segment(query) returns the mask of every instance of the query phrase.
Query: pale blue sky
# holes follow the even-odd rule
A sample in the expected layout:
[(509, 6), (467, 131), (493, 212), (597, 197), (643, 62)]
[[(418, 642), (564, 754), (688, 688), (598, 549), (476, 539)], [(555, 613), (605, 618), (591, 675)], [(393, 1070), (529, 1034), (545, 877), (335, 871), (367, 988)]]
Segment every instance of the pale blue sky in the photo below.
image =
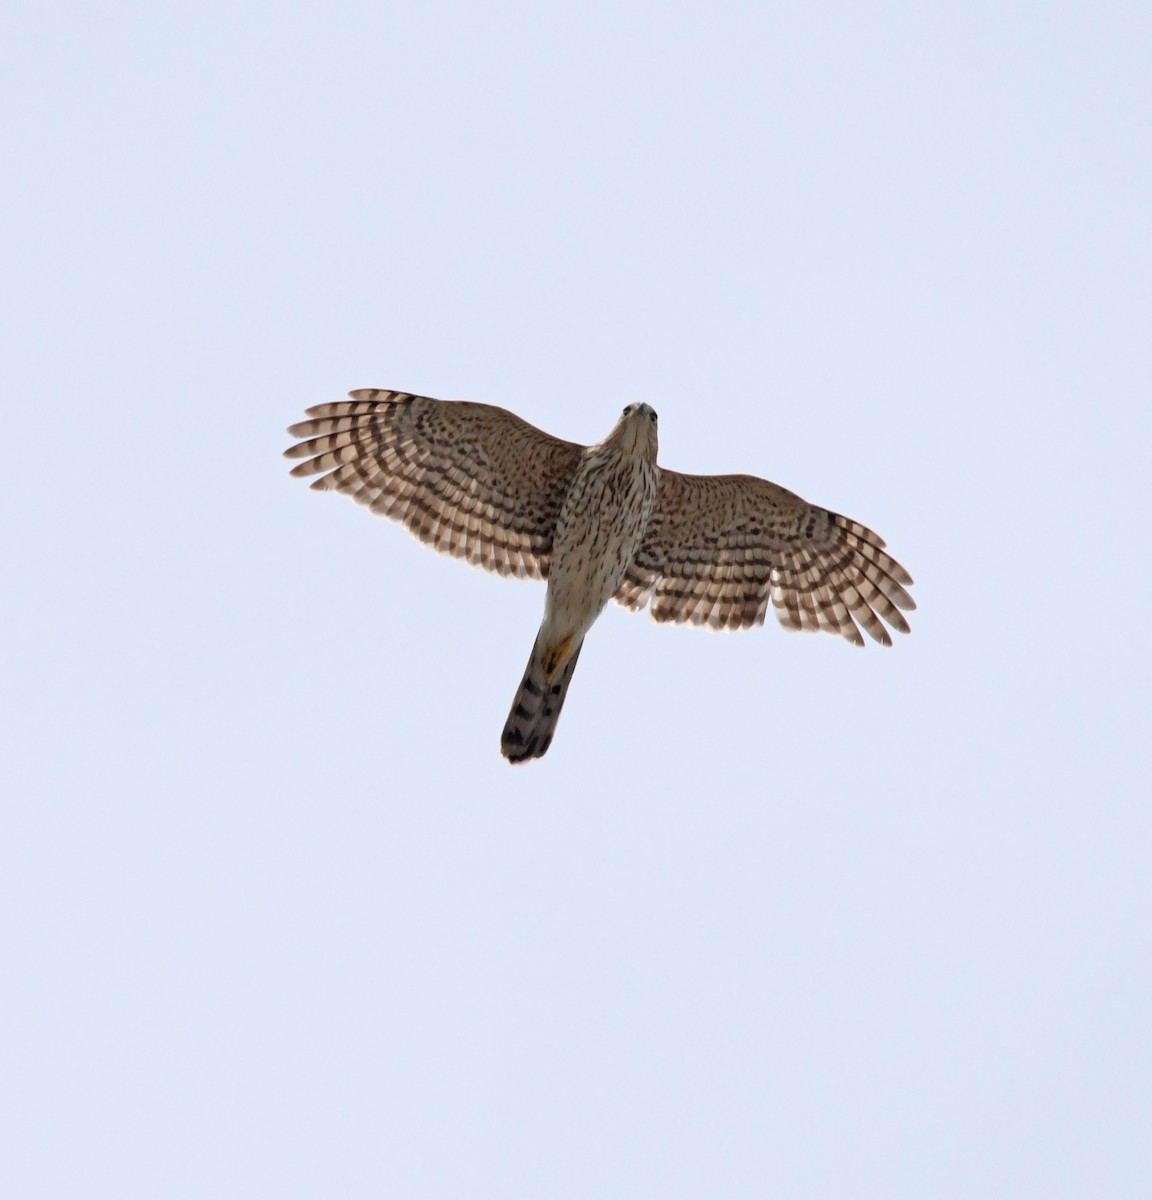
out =
[[(574, 1198), (1145, 1200), (1152, 1192), (1152, 939), (1149, 717), (1152, 10), (1145, 4), (452, 4), (7, 4), (0, 25), (7, 186), (3, 192), (6, 597), (0, 879), (0, 1168), (12, 1197)], [(373, 384), (502, 404), (564, 438), (598, 440), (632, 400), (657, 407), (666, 466), (761, 474), (877, 528), (917, 579), (913, 634), (888, 651), (767, 628), (731, 636), (665, 627), (611, 608), (589, 636), (554, 747), (541, 763), (509, 769), (497, 741), (540, 617), (543, 587), (496, 579), (422, 549), (399, 528), (289, 478), (280, 454), (304, 408)]]

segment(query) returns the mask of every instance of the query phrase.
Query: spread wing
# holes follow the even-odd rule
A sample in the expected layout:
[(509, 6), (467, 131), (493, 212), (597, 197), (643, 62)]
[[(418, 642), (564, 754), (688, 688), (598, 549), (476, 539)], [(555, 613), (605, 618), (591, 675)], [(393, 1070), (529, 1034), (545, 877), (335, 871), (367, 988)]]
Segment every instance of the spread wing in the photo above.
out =
[(658, 621), (702, 623), (718, 629), (739, 629), (763, 622), (770, 602), (785, 629), (835, 632), (857, 645), (864, 645), (860, 627), (882, 645), (892, 644), (884, 623), (903, 633), (910, 629), (901, 611), (916, 608), (904, 586), (913, 583), (907, 571), (885, 551), (885, 541), (861, 524), (808, 503), (780, 486), (752, 476), (695, 476), (661, 470), (656, 505), (639, 548), (614, 599), (634, 610), (652, 601), (652, 616)]
[(350, 400), (308, 408), (308, 419), (290, 427), (288, 432), (302, 440), (285, 451), (286, 457), (308, 459), (293, 468), (293, 476), (321, 475), (311, 487), (344, 492), (377, 513), (400, 521), (415, 535), (438, 550), (505, 575), (543, 579), (548, 575), (553, 536), (560, 509), (584, 447), (548, 435), (503, 408), (467, 402), (447, 402), (397, 391), (364, 388), (350, 393)]

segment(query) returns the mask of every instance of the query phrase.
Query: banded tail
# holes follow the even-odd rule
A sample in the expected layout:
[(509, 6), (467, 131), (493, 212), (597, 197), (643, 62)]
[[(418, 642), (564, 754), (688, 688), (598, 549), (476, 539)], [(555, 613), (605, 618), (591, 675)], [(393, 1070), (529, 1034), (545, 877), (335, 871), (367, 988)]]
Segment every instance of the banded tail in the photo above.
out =
[(552, 672), (550, 682), (545, 663), (555, 663), (568, 647), (545, 646), (542, 630), (536, 640), (521, 684), (513, 703), (501, 739), (501, 752), (512, 764), (543, 756), (550, 746), (571, 679), (582, 647), (582, 638), (561, 665)]

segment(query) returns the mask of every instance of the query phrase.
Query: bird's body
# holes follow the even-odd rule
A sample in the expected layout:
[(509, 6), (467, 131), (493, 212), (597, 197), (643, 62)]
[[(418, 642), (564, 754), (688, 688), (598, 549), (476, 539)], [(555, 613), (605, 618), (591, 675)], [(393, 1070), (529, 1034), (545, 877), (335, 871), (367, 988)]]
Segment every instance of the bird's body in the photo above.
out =
[(883, 622), (907, 633), (902, 612), (916, 607), (904, 587), (913, 581), (867, 527), (814, 505), (775, 484), (749, 476), (691, 476), (657, 467), (656, 414), (646, 404), (629, 405), (606, 440), (589, 448), (551, 437), (501, 408), (363, 388), (348, 401), (317, 406), (289, 432), (304, 439), (285, 453), (303, 459), (293, 474), (321, 474), (312, 487), (345, 491), (380, 514), (395, 518), (436, 548), (503, 574), (547, 579), (545, 614), (501, 740), (503, 754), (514, 762), (542, 756), (548, 749), (585, 636), (610, 599), (636, 610), (651, 601), (653, 618), (733, 629), (762, 623), (770, 604), (785, 628), (834, 632), (861, 646), (860, 627), (882, 645), (892, 642)]
[(648, 521), (657, 491), (655, 414), (647, 405), (627, 408), (607, 440), (584, 451), (561, 508), (554, 537), (543, 620), (520, 688), (515, 698), (501, 739), (502, 751), (511, 762), (544, 755), (550, 743), (585, 634), (619, 589)]

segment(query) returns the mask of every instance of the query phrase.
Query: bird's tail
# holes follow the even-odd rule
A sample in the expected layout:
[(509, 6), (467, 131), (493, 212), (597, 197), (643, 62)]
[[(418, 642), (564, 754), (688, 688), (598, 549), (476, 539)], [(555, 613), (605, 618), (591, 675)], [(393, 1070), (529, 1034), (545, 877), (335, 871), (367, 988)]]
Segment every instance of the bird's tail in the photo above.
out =
[(511, 762), (516, 763), (543, 756), (548, 749), (553, 737), (571, 678), (579, 656), (583, 640), (550, 645), (545, 641), (543, 628), (537, 637), (521, 684), (513, 703), (501, 739), (501, 752)]

